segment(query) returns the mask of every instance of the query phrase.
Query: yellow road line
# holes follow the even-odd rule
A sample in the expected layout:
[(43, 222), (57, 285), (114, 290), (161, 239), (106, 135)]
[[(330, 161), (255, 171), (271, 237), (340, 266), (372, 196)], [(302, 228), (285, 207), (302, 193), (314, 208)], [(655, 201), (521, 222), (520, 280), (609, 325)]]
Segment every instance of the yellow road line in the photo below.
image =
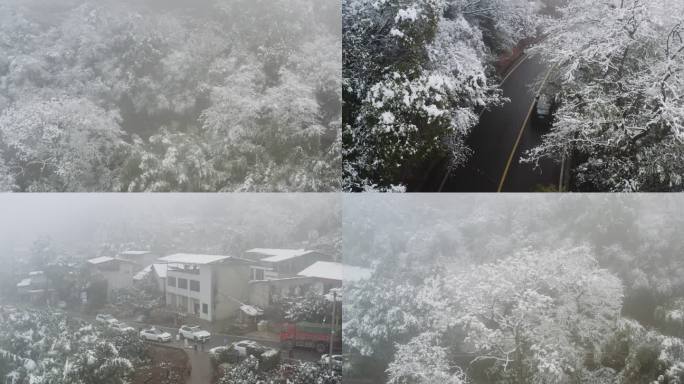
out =
[(519, 60), (512, 69), (508, 71), (508, 72), (502, 80), (499, 85), (501, 87), (508, 78), (529, 56), (528, 56), (525, 54), (524, 53), (522, 59)]
[(504, 184), (511, 164), (518, 147), (524, 131), (529, 122), (532, 113), (538, 97), (550, 75), (552, 68), (549, 68), (539, 88), (536, 92), (532, 103), (528, 111), (526, 118), (523, 123), (519, 131), (517, 138), (511, 151), (503, 173), (500, 180), (498, 187), (497, 192), (501, 192)]
[[(499, 87), (503, 86), (504, 83), (514, 71), (516, 71), (521, 64), (529, 57), (524, 52), (521, 58), (507, 73), (499, 84)], [(450, 174), (449, 168), (447, 169), (438, 189), (438, 192), (442, 192), (442, 190)], [(483, 108), (479, 115), (480, 119), (485, 110)]]

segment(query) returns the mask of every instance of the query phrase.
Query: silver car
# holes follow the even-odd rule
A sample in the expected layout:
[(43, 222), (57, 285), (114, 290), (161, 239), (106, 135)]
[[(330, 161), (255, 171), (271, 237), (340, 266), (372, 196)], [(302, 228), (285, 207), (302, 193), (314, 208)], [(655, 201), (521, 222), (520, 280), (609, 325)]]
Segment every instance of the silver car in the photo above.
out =
[(544, 119), (549, 118), (551, 114), (551, 110), (553, 102), (553, 99), (548, 95), (544, 94), (540, 94), (536, 99), (536, 112), (538, 117)]
[(148, 328), (150, 329), (145, 329), (140, 332), (140, 338), (144, 340), (154, 341), (161, 342), (167, 342), (171, 341), (172, 337), (170, 333), (162, 331), (156, 328)]

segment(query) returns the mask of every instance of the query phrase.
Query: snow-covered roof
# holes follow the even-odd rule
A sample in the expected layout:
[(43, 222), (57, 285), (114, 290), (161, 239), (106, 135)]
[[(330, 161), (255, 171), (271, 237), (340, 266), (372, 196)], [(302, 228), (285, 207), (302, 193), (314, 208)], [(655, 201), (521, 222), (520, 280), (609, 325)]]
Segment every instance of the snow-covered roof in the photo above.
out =
[(253, 248), (245, 252), (258, 254), (270, 256), (260, 260), (268, 262), (278, 262), (294, 258), (308, 254), (315, 251), (310, 250), (298, 249), (279, 249), (257, 248)]
[(183, 264), (176, 264), (157, 263), (149, 265), (134, 275), (134, 280), (141, 280), (146, 276), (154, 269), (155, 272), (158, 278), (167, 278), (167, 265), (173, 267), (181, 267)]
[(299, 276), (305, 276), (331, 280), (346, 281), (355, 281), (365, 279), (370, 277), (372, 272), (370, 269), (333, 262), (318, 261), (298, 273)]
[(41, 271), (33, 271), (28, 273), (29, 276), (34, 276), (41, 275), (45, 272)]
[(99, 264), (105, 263), (116, 259), (113, 259), (115, 258), (105, 256), (94, 258), (87, 260), (88, 263), (96, 265)]
[(152, 265), (148, 265), (148, 266), (144, 268), (135, 274), (133, 277), (134, 280), (141, 280), (145, 278), (150, 273), (152, 269)]
[(251, 305), (247, 305), (245, 304), (240, 307), (241, 311), (248, 315), (249, 316), (259, 316), (263, 315), (263, 310), (258, 307)]
[(170, 263), (189, 264), (210, 264), (232, 258), (230, 256), (214, 255), (198, 254), (194, 254), (178, 253), (167, 256), (159, 258), (158, 260)]
[(146, 255), (152, 253), (149, 251), (130, 250), (129, 251), (125, 251), (120, 253), (121, 255), (136, 256)]
[(27, 287), (31, 285), (31, 278), (26, 278), (22, 280), (17, 284), (17, 287), (21, 288), (22, 287)]
[(180, 268), (182, 264), (158, 264), (156, 263), (152, 265), (158, 277), (162, 278), (166, 278), (167, 276), (167, 266)]

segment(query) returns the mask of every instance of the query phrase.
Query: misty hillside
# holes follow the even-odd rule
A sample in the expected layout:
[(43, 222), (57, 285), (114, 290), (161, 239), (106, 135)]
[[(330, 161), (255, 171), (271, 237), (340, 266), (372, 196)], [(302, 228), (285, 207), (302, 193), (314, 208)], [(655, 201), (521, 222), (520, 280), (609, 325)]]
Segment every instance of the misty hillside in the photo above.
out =
[(295, 196), (253, 195), (231, 196), (225, 195), (203, 196), (198, 195), (134, 196), (43, 195), (39, 197), (20, 196), (4, 199), (0, 204), (0, 211), (6, 213), (0, 221), (0, 261), (7, 267), (2, 270), (3, 282), (10, 285), (22, 273), (42, 268), (47, 264), (77, 262), (100, 256), (113, 256), (123, 251), (134, 249), (148, 250), (160, 256), (180, 252), (233, 255), (240, 258), (246, 250), (257, 247), (268, 248), (302, 248), (315, 249), (338, 259), (341, 250), (339, 205), (333, 195), (311, 195), (304, 200)]
[(358, 354), (354, 376), (374, 377), (376, 382), (411, 383), (679, 383), (684, 376), (684, 249), (680, 196), (535, 195), (435, 195), (381, 196), (347, 196), (344, 200), (344, 258), (351, 263), (362, 263), (375, 269), (372, 278), (345, 287), (345, 341), (350, 353)]

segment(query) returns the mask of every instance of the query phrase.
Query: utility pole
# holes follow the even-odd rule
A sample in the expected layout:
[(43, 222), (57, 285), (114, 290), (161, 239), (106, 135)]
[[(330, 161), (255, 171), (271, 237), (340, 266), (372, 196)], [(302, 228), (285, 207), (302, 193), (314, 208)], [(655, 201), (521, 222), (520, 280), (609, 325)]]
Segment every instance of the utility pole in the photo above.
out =
[(330, 336), (329, 354), (328, 357), (329, 372), (332, 373), (333, 365), (332, 357), (333, 351), (333, 347), (335, 336), (336, 314), (336, 305), (337, 301), (336, 298), (337, 294), (335, 290), (333, 290), (333, 299), (332, 320), (332, 324)]

